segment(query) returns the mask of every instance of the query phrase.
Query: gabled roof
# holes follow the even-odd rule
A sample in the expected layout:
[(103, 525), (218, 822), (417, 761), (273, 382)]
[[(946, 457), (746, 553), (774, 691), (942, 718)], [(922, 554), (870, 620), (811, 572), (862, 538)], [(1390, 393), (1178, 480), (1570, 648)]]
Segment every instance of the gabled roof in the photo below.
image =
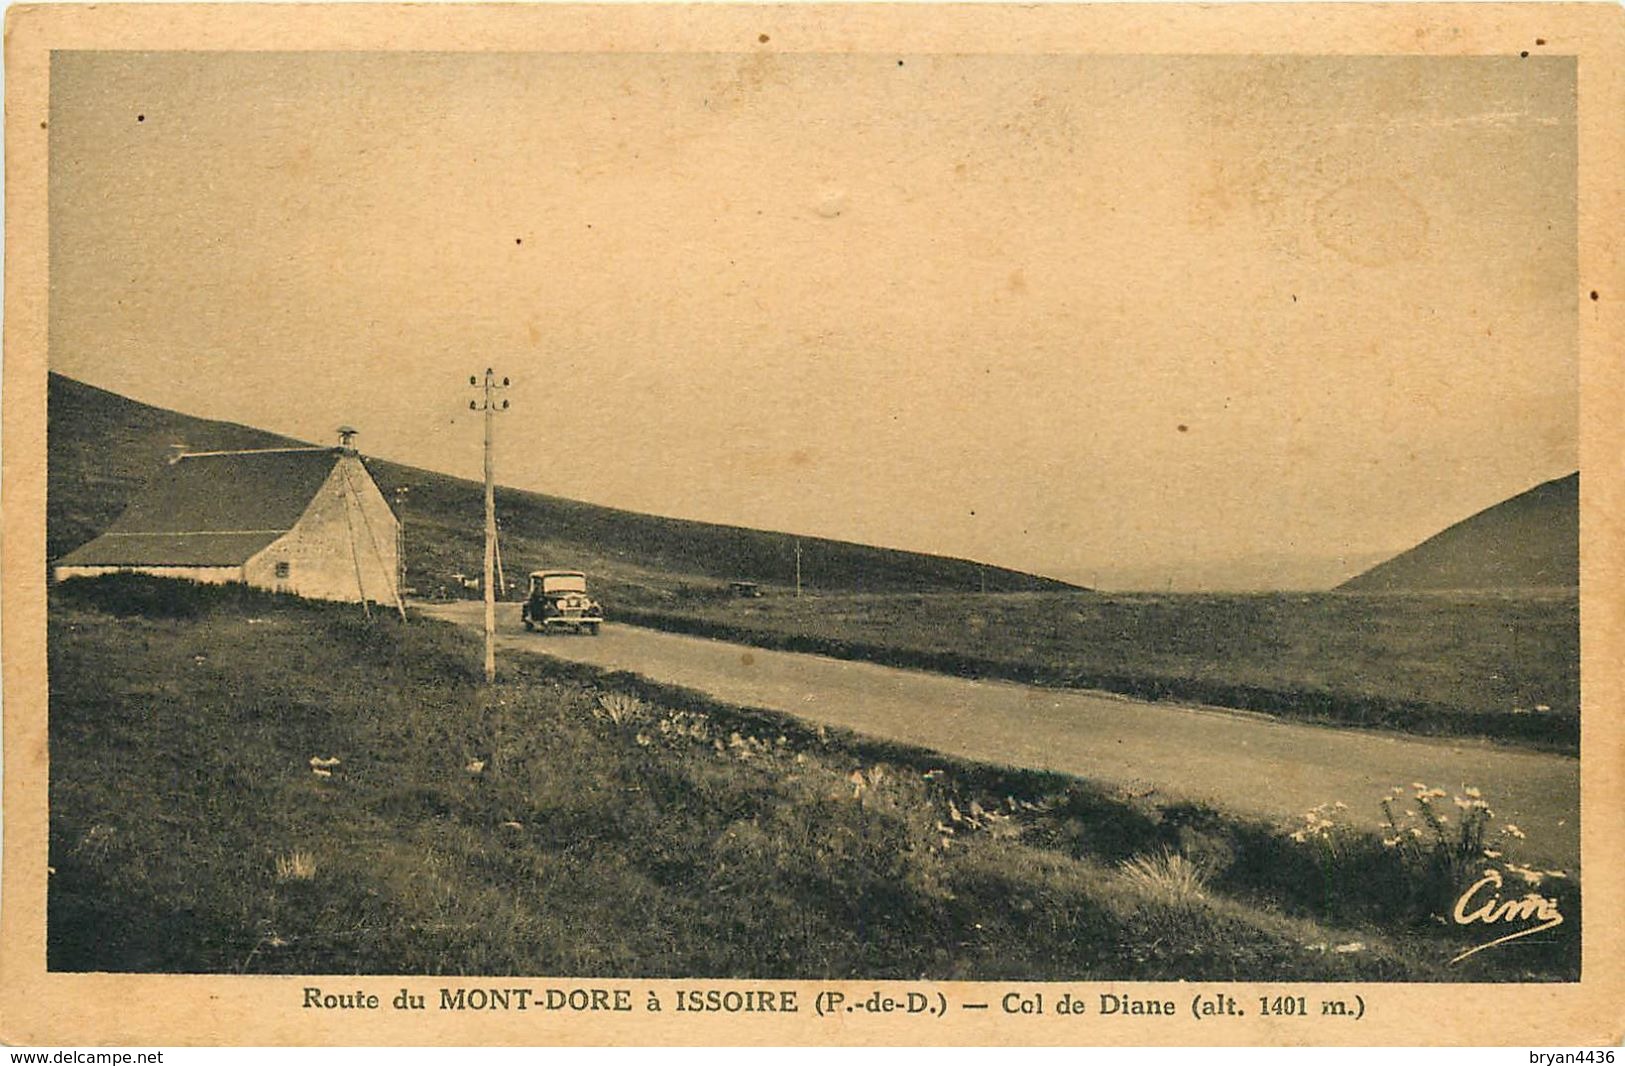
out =
[(101, 536), (58, 560), (58, 565), (239, 566), (294, 526), (344, 452), (329, 447), (187, 454), (166, 468)]

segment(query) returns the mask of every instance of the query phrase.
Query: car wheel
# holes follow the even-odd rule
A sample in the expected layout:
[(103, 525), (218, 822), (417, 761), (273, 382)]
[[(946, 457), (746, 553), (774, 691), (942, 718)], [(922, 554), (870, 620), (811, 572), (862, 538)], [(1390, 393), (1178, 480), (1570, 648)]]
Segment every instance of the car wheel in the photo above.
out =
[(587, 626), (587, 630), (588, 634), (595, 637), (599, 635), (600, 629), (600, 623), (592, 623)]

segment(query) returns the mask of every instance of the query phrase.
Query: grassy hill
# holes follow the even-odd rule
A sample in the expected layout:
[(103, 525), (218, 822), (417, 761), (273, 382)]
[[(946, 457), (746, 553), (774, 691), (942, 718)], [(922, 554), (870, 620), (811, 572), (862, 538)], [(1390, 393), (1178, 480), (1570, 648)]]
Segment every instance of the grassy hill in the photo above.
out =
[[(516, 585), (531, 568), (582, 568), (594, 575), (600, 590), (618, 601), (652, 605), (742, 579), (779, 587), (793, 583), (796, 536), (637, 513), (508, 488), (498, 488), (497, 501), (506, 573)], [(54, 374), (48, 394), (48, 553), (53, 559), (100, 533), (182, 442), (194, 450), (277, 447), (305, 443), (236, 424), (203, 419), (157, 408)], [(460, 590), (453, 574), (479, 572), (483, 555), (481, 487), (478, 483), (387, 461), (368, 460), (368, 466), (406, 526), (408, 583), (427, 596)], [(966, 560), (802, 536), (804, 578), (808, 587), (828, 591), (911, 592), (960, 591), (1032, 591), (1074, 589), (1069, 583)]]
[(294, 446), (303, 442), (235, 424), (192, 417), (153, 407), (52, 373), (48, 380), (47, 433), (47, 555), (52, 560), (99, 535), (125, 508), (130, 499), (174, 455), (174, 445), (184, 444), (193, 450), (226, 450)]
[(1415, 547), (1343, 583), (1341, 590), (1370, 592), (1578, 587), (1579, 473), (1542, 484), (1458, 522)]

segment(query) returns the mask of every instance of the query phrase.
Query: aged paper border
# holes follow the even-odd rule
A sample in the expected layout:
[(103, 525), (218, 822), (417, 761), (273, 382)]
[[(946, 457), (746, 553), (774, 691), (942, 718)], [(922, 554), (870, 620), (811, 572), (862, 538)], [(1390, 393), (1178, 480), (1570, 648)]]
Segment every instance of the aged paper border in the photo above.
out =
[[(7, 1042), (140, 1045), (705, 1044), (1074, 1044), (1617, 1045), (1625, 1035), (1625, 672), (1625, 463), (1625, 286), (1620, 237), (1625, 225), (1625, 13), (1615, 4), (1345, 4), (1018, 6), (964, 5), (765, 6), (45, 5), (11, 8), (6, 25), (6, 260), (3, 417), (4, 825), (3, 913), (0, 922), (0, 1038)], [(1538, 39), (1543, 54), (1578, 56), (1582, 517), (1583, 837), (1585, 935), (1582, 981), (1570, 985), (1059, 984), (534, 980), (531, 987), (615, 986), (670, 995), (674, 988), (799, 988), (804, 1009), (797, 1015), (651, 1014), (319, 1012), (299, 1009), (303, 978), (53, 974), (45, 972), (46, 789), (44, 524), (47, 264), (46, 135), (50, 50), (759, 51), (929, 53), (1516, 55)], [(994, 1010), (935, 1018), (818, 1016), (809, 1008), (816, 991), (834, 988), (853, 996), (906, 987), (991, 1002), (1013, 990), (1140, 991), (1186, 1002), (1194, 991), (1365, 996), (1367, 1017), (1356, 1024), (1253, 1017), (1221, 1023), (1174, 1019), (1017, 1019)], [(479, 980), (369, 977), (326, 980), (388, 996), (402, 988), (435, 996), (439, 987), (481, 987)]]

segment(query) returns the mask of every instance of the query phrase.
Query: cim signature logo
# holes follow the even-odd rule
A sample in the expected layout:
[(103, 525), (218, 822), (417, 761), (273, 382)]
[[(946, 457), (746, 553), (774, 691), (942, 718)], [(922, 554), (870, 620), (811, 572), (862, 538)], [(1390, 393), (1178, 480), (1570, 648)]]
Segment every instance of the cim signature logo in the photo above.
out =
[(1452, 916), (1458, 925), (1466, 926), (1481, 923), (1487, 926), (1505, 927), (1522, 923), (1531, 923), (1463, 952), (1452, 959), (1451, 964), (1457, 963), (1481, 951), (1556, 927), (1564, 922), (1556, 898), (1546, 897), (1532, 891), (1518, 899), (1503, 899), (1499, 891), (1504, 884), (1500, 870), (1486, 869), (1482, 877), (1457, 898)]

